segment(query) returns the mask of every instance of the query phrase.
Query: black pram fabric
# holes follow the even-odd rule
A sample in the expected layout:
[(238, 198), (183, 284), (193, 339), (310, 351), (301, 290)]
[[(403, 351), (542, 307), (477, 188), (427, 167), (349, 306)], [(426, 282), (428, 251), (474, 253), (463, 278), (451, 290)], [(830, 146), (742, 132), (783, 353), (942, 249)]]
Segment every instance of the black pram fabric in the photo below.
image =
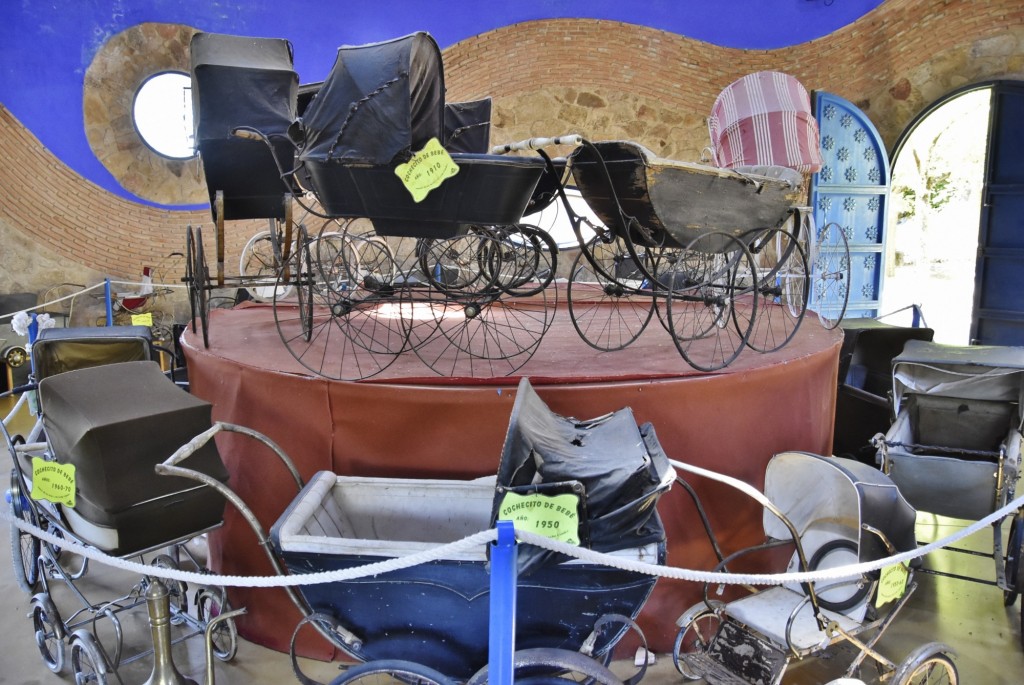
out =
[(441, 53), (434, 39), (428, 33), (417, 33), (384, 42), (358, 46), (341, 46), (329, 75), (306, 108), (300, 122), (300, 160), (386, 165), (396, 161), (404, 161), (434, 137), (441, 140), (444, 130), (444, 81)]
[[(188, 479), (156, 475), (154, 467), (211, 425), (211, 405), (185, 392), (164, 375), (155, 361), (132, 361), (69, 371), (42, 380), (38, 388), (43, 422), (50, 447), (57, 462), (75, 465), (76, 493), (75, 512), (92, 523), (120, 531), (121, 546), (113, 552), (126, 553), (218, 524), (223, 514), (224, 500), (215, 490)], [(228, 474), (212, 441), (188, 459), (190, 467), (226, 482)]]
[[(298, 77), (293, 68), (292, 45), (284, 39), (257, 38), (198, 32), (190, 43), (193, 114), (195, 141), (201, 157), (212, 206), (218, 190), (224, 193), (225, 219), (284, 218), (284, 196), (295, 189), (282, 180), (280, 170), (289, 171), (294, 167), (294, 148), (286, 133), (296, 117)], [(270, 139), (274, 152), (261, 140), (242, 139), (232, 134), (239, 127), (253, 129)]]
[[(585, 490), (585, 537), (589, 548), (603, 553), (665, 541), (665, 531), (656, 511), (657, 498), (671, 485), (671, 467), (651, 425), (637, 426), (630, 408), (626, 407), (605, 416), (583, 421), (558, 415), (550, 410), (525, 378), (519, 384), (499, 467), (492, 519), (496, 519), (505, 491), (523, 492), (553, 483), (580, 482)], [(519, 569), (521, 574), (564, 557), (536, 547), (523, 546), (519, 553)]]
[(464, 153), (487, 153), (489, 149), (492, 102), (490, 97), (479, 100), (466, 102), (446, 103), (444, 111), (444, 136), (443, 145), (449, 152)]

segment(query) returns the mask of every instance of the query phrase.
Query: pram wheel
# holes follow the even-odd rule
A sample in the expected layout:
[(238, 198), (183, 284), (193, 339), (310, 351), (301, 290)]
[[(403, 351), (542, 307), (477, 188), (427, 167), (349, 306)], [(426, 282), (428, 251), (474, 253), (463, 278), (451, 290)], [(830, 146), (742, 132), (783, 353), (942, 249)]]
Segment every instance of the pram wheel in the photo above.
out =
[[(279, 246), (275, 251), (275, 240), (271, 231), (267, 230), (257, 233), (252, 236), (243, 248), (240, 259), (239, 272), (242, 281), (247, 283), (246, 288), (252, 298), (259, 302), (272, 301), (276, 290), (275, 284), (276, 274), (279, 266), (278, 255), (280, 251)], [(286, 290), (281, 296), (287, 297), (290, 293)], [(283, 286), (287, 289), (292, 286)]]
[(959, 682), (957, 669), (948, 655), (949, 648), (941, 643), (934, 642), (922, 645), (913, 651), (895, 670), (891, 683), (895, 685), (955, 685)]
[[(34, 592), (39, 579), (39, 560), (41, 549), (40, 540), (11, 523), (11, 542), (13, 569), (16, 582), (24, 590), (29, 593)], [(11, 470), (11, 486), (9, 492), (12, 517), (32, 525), (36, 525), (36, 518), (30, 504), (26, 506), (26, 500), (21, 487), (22, 482), (17, 470)]]
[(492, 232), (498, 240), (497, 250), (488, 255), (488, 264), (498, 275), (498, 286), (512, 297), (526, 297), (538, 294), (550, 285), (554, 278), (556, 271), (558, 247), (548, 233), (535, 226), (523, 224), (509, 226), (495, 227)]
[(64, 670), (65, 659), (64, 646), (64, 624), (48, 593), (36, 594), (32, 599), (32, 621), (36, 644), (45, 665), (52, 673), (59, 674)]
[[(376, 375), (392, 363), (406, 344), (406, 336), (398, 317), (388, 315), (384, 307), (389, 299), (380, 286), (372, 290), (356, 282), (353, 245), (350, 239), (329, 232), (305, 243), (301, 241), (306, 232), (300, 226), (300, 244), (291, 257), (288, 267), (279, 272), (274, 292), (273, 311), (278, 332), (287, 349), (298, 362), (317, 375), (336, 380), (360, 380)], [(290, 299), (284, 296), (286, 288), (296, 285)]]
[(695, 239), (665, 277), (670, 285), (667, 297), (667, 316), (673, 341), (681, 355), (693, 368), (704, 371), (714, 371), (728, 366), (742, 351), (750, 337), (757, 314), (757, 300), (748, 278), (739, 276), (756, 272), (753, 259), (744, 244), (732, 235), (711, 231)]
[(816, 238), (813, 242), (811, 264), (813, 301), (821, 325), (827, 329), (832, 329), (837, 326), (845, 314), (849, 298), (850, 274), (850, 256), (848, 240), (843, 228), (837, 222), (831, 222), (818, 229)]
[(596, 236), (574, 259), (570, 273), (567, 294), (571, 322), (582, 340), (593, 348), (603, 351), (615, 351), (623, 349), (635, 341), (646, 328), (654, 313), (655, 301), (652, 291), (643, 292), (644, 276), (628, 252), (625, 242), (619, 236), (608, 242)]
[[(226, 662), (232, 660), (237, 652), (238, 644), (237, 627), (233, 618), (227, 618), (214, 626), (211, 637), (213, 654), (220, 660)], [(217, 617), (226, 610), (226, 604), (218, 594), (202, 588), (197, 594), (196, 599), (197, 616), (201, 624), (205, 625)]]
[[(576, 682), (601, 685), (622, 685), (622, 680), (599, 662), (579, 652), (556, 648), (533, 648), (516, 651), (513, 656), (513, 681), (517, 683), (529, 683), (533, 685)], [(467, 685), (482, 685), (489, 682), (488, 667), (485, 666), (467, 681)]]
[(192, 333), (196, 334), (196, 325), (195, 321), (197, 312), (197, 304), (195, 274), (195, 237), (192, 225), (188, 225), (186, 233), (185, 260), (185, 272), (184, 283), (185, 281), (189, 301), (190, 321)]
[(790, 232), (780, 229), (771, 229), (766, 231), (757, 231), (751, 236), (744, 237), (755, 263), (756, 269), (757, 316), (747, 344), (750, 348), (763, 353), (773, 352), (780, 349), (790, 341), (800, 327), (807, 308), (809, 284), (809, 274), (807, 261), (803, 248)]
[[(204, 347), (209, 348), (209, 337), (208, 333), (209, 321), (209, 302), (211, 286), (203, 245), (201, 228), (196, 228), (195, 233), (193, 276), (192, 282), (196, 306), (195, 310), (199, 317), (202, 327), (202, 334)], [(193, 328), (195, 325), (195, 317), (193, 317)]]
[[(511, 297), (498, 280), (507, 274), (502, 259), (503, 243), (486, 229), (474, 228), (471, 232), (454, 238), (421, 240), (416, 247), (420, 270), (429, 282), (429, 287), (410, 287), (403, 291), (403, 322), (406, 326), (410, 343), (418, 357), (432, 370), (443, 376), (511, 375), (531, 358), (552, 321), (552, 308), (548, 306), (546, 289), (529, 298)], [(519, 259), (513, 255), (513, 271)]]
[(688, 658), (692, 656), (701, 655), (706, 653), (721, 624), (721, 617), (703, 601), (685, 611), (677, 622), (680, 628), (674, 643), (672, 655), (674, 667), (685, 678), (689, 680), (696, 680), (702, 677), (703, 673), (689, 664)]
[(110, 671), (107, 667), (106, 661), (98, 644), (94, 637), (86, 630), (78, 630), (72, 635), (70, 643), (72, 672), (74, 676), (76, 685), (84, 685), (89, 684), (104, 685), (108, 682), (107, 675)]
[(401, 660), (378, 660), (364, 663), (354, 666), (333, 680), (329, 685), (341, 685), (355, 682), (370, 684), (377, 683), (384, 685), (390, 683), (405, 683), (411, 685), (454, 685), (454, 681), (435, 670), (417, 663)]

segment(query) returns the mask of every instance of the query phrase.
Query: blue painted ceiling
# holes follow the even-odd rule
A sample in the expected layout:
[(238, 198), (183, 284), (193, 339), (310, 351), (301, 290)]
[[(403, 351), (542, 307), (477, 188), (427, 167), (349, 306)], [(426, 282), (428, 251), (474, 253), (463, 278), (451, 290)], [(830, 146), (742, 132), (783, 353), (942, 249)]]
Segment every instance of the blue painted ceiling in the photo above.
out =
[(189, 0), (4, 0), (0, 19), (0, 102), (55, 154), (78, 173), (110, 191), (134, 200), (94, 157), (84, 134), (81, 108), (83, 76), (94, 55), (110, 37), (134, 25), (146, 22), (185, 24), (204, 31), (285, 38), (295, 45), (296, 68), (303, 83), (322, 80), (333, 62), (336, 46), (382, 40), (420, 30), (430, 31), (442, 48), (489, 30), (525, 21), (554, 18), (586, 18), (612, 20), (652, 27), (721, 46), (754, 49), (774, 49), (813, 40), (849, 24), (881, 4), (882, 0), (545, 0), (500, 2), (471, 0), (218, 0), (203, 2)]

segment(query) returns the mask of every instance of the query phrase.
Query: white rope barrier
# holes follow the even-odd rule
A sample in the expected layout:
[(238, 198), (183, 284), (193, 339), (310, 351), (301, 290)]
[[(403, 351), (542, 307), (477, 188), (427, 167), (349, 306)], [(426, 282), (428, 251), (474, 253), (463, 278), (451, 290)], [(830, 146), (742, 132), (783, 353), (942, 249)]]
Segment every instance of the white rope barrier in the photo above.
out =
[[(787, 583), (810, 583), (855, 578), (891, 565), (909, 562), (943, 548), (979, 531), (1008, 516), (1024, 505), (1023, 495), (982, 519), (957, 532), (916, 549), (874, 561), (842, 566), (819, 571), (764, 574), (747, 574), (701, 571), (635, 561), (574, 546), (521, 530), (516, 531), (517, 540), (588, 562), (600, 564), (623, 570), (678, 580), (716, 584), (781, 585)], [(348, 569), (281, 576), (241, 576), (191, 572), (152, 566), (108, 555), (97, 549), (63, 537), (59, 537), (12, 516), (9, 510), (1, 509), (0, 517), (11, 522), (15, 527), (55, 546), (97, 562), (143, 575), (208, 585), (231, 587), (278, 587), (320, 584), (373, 576), (446, 558), (455, 553), (468, 551), (496, 540), (496, 530), (485, 530), (457, 541), (414, 554)]]

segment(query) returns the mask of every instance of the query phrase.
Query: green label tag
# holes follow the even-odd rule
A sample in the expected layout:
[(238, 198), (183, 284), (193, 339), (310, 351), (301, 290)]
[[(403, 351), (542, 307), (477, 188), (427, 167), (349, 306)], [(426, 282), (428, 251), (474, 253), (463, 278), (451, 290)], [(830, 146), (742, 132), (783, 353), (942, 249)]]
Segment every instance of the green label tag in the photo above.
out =
[(131, 314), (131, 321), (133, 326), (144, 326), (153, 327), (153, 314), (151, 313), (137, 314)]
[(417, 203), (423, 200), (429, 192), (440, 186), (444, 181), (458, 173), (459, 168), (436, 137), (430, 139), (423, 149), (413, 155), (409, 162), (397, 166), (395, 172)]
[(36, 457), (32, 457), (32, 484), (30, 496), (35, 500), (44, 500), (72, 507), (75, 507), (75, 466), (71, 464), (61, 464)]
[(879, 607), (891, 601), (902, 597), (905, 592), (909, 575), (907, 567), (903, 564), (895, 564), (882, 568), (880, 577), (875, 605)]
[(498, 519), (513, 521), (516, 528), (574, 545), (580, 545), (578, 533), (579, 520), (578, 513), (579, 496), (571, 493), (551, 496), (536, 493), (523, 495), (509, 491), (505, 495), (499, 508)]

